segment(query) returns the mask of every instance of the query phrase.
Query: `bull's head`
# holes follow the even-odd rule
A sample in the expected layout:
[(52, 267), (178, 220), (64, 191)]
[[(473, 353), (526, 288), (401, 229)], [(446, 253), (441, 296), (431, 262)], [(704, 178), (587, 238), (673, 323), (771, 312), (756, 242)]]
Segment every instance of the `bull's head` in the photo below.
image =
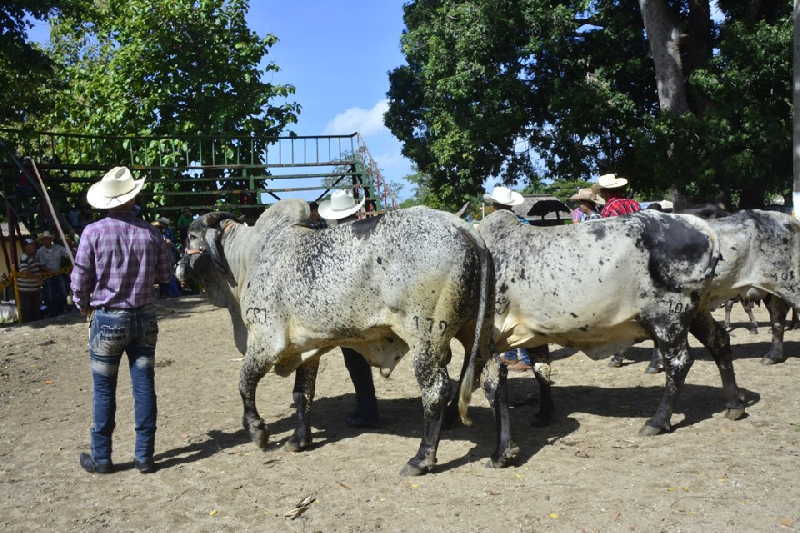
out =
[(208, 291), (214, 289), (210, 285), (220, 281), (225, 281), (234, 287), (236, 283), (225, 258), (224, 250), (221, 243), (226, 222), (235, 220), (234, 214), (223, 212), (213, 212), (204, 215), (192, 222), (188, 230), (185, 253), (176, 267), (176, 277), (183, 283), (188, 277), (192, 277), (204, 285)]

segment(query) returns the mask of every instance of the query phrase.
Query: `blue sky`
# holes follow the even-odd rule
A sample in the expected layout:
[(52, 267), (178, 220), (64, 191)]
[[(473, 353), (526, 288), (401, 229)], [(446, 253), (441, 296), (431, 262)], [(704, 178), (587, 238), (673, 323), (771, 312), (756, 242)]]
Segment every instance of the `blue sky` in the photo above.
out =
[[(291, 83), (297, 88), (293, 99), (303, 107), (298, 123), (291, 128), (300, 135), (360, 132), (387, 179), (394, 182), (402, 182), (402, 177), (412, 172), (411, 162), (401, 155), (401, 145), (383, 124), (382, 115), (386, 108), (386, 93), (388, 89), (388, 71), (404, 63), (400, 48), (400, 39), (403, 28), (402, 11), (403, 0), (340, 0), (336, 2), (313, 0), (290, 2), (283, 0), (252, 0), (248, 20), (250, 27), (260, 35), (272, 32), (280, 39), (265, 59), (274, 62), (281, 68), (280, 72), (267, 74), (267, 80), (276, 83)], [(46, 23), (37, 23), (30, 33), (31, 39), (41, 42), (49, 40), (49, 29)], [(401, 200), (413, 193), (411, 185), (404, 185), (400, 195)]]

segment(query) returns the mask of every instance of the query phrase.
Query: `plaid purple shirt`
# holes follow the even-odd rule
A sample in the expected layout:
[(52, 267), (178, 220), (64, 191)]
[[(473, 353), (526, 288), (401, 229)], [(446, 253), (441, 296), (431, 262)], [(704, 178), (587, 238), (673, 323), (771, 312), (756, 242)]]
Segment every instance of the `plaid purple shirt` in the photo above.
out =
[(112, 213), (107, 217), (86, 227), (82, 233), (71, 277), (71, 287), (75, 304), (79, 307), (97, 307), (135, 308), (152, 303), (155, 299), (154, 282), (165, 283), (169, 281), (172, 267), (169, 260), (168, 251), (162, 236), (154, 227), (130, 214), (122, 213)]

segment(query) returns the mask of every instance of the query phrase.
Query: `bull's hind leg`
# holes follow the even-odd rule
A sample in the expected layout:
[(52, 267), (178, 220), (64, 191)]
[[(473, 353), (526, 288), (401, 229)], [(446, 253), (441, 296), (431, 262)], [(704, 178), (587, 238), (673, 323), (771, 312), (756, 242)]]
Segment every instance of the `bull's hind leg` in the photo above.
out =
[(689, 331), (711, 352), (720, 373), (723, 389), (723, 395), (726, 401), (726, 417), (733, 421), (745, 415), (745, 405), (736, 383), (730, 343), (730, 337), (726, 329), (719, 325), (708, 312), (700, 312), (694, 317)]
[(269, 435), (265, 422), (258, 413), (255, 402), (256, 390), (258, 383), (268, 370), (270, 366), (261, 359), (248, 354), (246, 357), (240, 372), (240, 380), (239, 387), (244, 409), (243, 422), (244, 429), (248, 431), (254, 443), (262, 449), (266, 449)]
[(499, 363), (495, 357), (486, 363), (485, 377), (483, 386), (486, 397), (493, 409), (496, 423), (496, 449), (486, 466), (492, 468), (502, 468), (513, 464), (516, 460), (520, 450), (512, 440), (510, 417), (508, 402), (507, 377), (508, 370), (506, 365)]
[(769, 352), (761, 360), (762, 364), (769, 365), (784, 361), (783, 343), (786, 318), (788, 311), (788, 306), (784, 300), (770, 294), (766, 299), (766, 305), (769, 313), (772, 336), (772, 343)]
[(666, 384), (663, 396), (654, 416), (646, 422), (639, 433), (644, 436), (649, 436), (671, 431), (670, 419), (687, 374), (693, 363), (693, 359), (689, 351), (687, 326), (683, 322), (687, 319), (685, 315), (668, 319), (654, 320), (655, 324), (662, 323), (654, 326), (652, 336), (659, 350), (663, 355), (663, 361), (666, 379)]
[(424, 419), (424, 426), (422, 439), (417, 454), (408, 461), (401, 471), (401, 475), (420, 475), (430, 472), (436, 463), (436, 454), (439, 442), (444, 410), (448, 398), (449, 384), (449, 377), (445, 365), (445, 347), (433, 347), (430, 342), (426, 342), (421, 346), (412, 346), (414, 371), (420, 388)]
[(293, 401), (296, 407), (296, 426), (293, 434), (284, 445), (287, 450), (295, 452), (301, 451), (310, 447), (312, 442), (310, 423), (310, 414), (315, 392), (315, 382), (319, 366), (319, 358), (314, 358), (307, 361), (295, 370), (295, 385), (293, 391)]

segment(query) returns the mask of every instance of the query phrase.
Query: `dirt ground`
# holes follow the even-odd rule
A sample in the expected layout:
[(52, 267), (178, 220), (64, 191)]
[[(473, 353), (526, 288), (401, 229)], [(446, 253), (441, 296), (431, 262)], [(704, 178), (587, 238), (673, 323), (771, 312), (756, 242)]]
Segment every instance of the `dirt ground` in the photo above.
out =
[[(745, 314), (736, 307), (733, 338), (738, 383), (753, 399), (746, 419), (735, 422), (725, 419), (717, 369), (704, 351), (695, 348), (697, 358), (673, 419), (673, 433), (649, 438), (636, 436), (639, 428), (656, 407), (664, 382), (664, 375), (645, 375), (648, 342), (631, 349), (626, 366), (614, 370), (579, 353), (554, 364), (557, 421), (545, 430), (529, 427), (533, 405), (512, 408), (515, 437), (522, 449), (521, 465), (499, 471), (483, 466), (495, 445), (493, 417), (483, 396), (476, 392), (471, 410), (474, 426), (444, 432), (435, 473), (415, 479), (397, 475), (404, 462), (416, 452), (422, 421), (418, 392), (408, 360), (402, 362), (388, 381), (375, 374), (379, 404), (385, 423), (378, 431), (349, 429), (343, 421), (353, 404), (352, 388), (339, 352), (323, 356), (313, 420), (315, 448), (295, 455), (280, 448), (293, 426), (291, 380), (268, 375), (259, 386), (258, 405), (271, 430), (272, 449), (260, 452), (240, 427), (241, 407), (237, 388), (240, 355), (235, 351), (227, 311), (213, 308), (199, 297), (162, 302), (157, 375), (159, 410), (156, 458), (161, 470), (152, 475), (140, 475), (132, 466), (133, 435), (130, 386), (126, 374), (120, 376), (114, 458), (119, 470), (111, 475), (88, 475), (78, 465), (78, 453), (87, 449), (91, 399), (85, 325), (76, 314), (27, 326), (0, 329), (0, 491), (2, 531), (311, 531), (779, 531), (800, 529), (800, 332), (787, 332), (787, 363), (767, 368), (758, 362), (769, 342), (766, 311), (757, 310), (761, 333), (753, 336), (743, 328)], [(535, 392), (530, 374), (511, 374), (511, 400), (521, 401)], [(283, 516), (308, 495), (316, 500), (295, 520)], [(449, 373), (457, 376), (461, 358), (455, 357)]]

